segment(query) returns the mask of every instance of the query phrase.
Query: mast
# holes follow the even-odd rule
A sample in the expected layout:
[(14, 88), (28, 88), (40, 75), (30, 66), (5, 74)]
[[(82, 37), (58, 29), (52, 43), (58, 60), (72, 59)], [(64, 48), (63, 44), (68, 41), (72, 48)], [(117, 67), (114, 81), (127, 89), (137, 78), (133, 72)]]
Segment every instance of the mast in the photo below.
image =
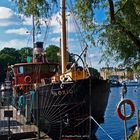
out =
[(35, 42), (35, 23), (34, 19), (35, 19), (34, 15), (32, 15), (32, 27), (33, 25), (32, 32), (32, 37), (33, 49), (33, 62), (35, 62), (35, 56), (34, 52)]
[(35, 22), (35, 17), (36, 16), (32, 15), (32, 23), (33, 27), (32, 32), (32, 36), (33, 50), (33, 62), (44, 62), (45, 60), (44, 56), (42, 55), (44, 55), (43, 42), (36, 42), (35, 33), (36, 33)]
[(66, 72), (67, 58), (67, 49), (66, 34), (66, 15), (65, 11), (66, 7), (65, 6), (65, 1), (67, 0), (61, 0), (61, 9), (62, 19), (62, 23), (61, 27), (62, 25), (61, 29), (62, 27), (61, 32), (61, 60), (62, 74)]
[(35, 45), (34, 42), (35, 44), (35, 26), (34, 15), (32, 15), (32, 23), (33, 27), (32, 31), (33, 29), (32, 33), (33, 37), (32, 36), (33, 42), (33, 49)]

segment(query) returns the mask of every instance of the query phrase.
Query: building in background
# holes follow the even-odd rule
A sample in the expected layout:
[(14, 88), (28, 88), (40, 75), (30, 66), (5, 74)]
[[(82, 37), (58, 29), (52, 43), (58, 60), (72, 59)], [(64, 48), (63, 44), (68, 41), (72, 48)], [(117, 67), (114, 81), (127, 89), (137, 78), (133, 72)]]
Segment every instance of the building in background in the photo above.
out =
[(120, 81), (127, 80), (133, 80), (135, 75), (134, 71), (130, 68), (124, 68), (126, 69), (122, 68), (118, 68), (108, 67), (104, 67), (100, 69), (100, 74), (103, 79), (108, 79), (113, 76), (116, 77), (116, 76), (120, 78), (119, 79)]

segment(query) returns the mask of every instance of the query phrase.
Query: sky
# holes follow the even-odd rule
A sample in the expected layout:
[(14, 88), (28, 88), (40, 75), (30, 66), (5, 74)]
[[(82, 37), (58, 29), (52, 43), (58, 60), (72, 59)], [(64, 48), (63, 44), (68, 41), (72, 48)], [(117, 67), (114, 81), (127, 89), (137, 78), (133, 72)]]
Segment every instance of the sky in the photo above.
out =
[[(5, 47), (20, 49), (26, 47), (32, 47), (32, 19), (30, 18), (25, 17), (16, 12), (17, 10), (14, 3), (9, 0), (0, 0), (0, 50), (1, 50)], [(57, 11), (49, 20), (46, 20), (47, 22), (42, 21), (42, 27), (41, 29), (36, 36), (36, 41), (43, 41), (44, 43), (44, 48), (48, 47), (50, 45), (55, 45), (59, 46), (60, 42), (60, 15)], [(73, 21), (71, 19), (71, 15), (67, 13), (69, 15), (67, 16), (68, 22), (68, 27), (67, 27), (69, 32), (68, 35), (69, 39), (68, 40), (68, 48), (69, 52), (73, 53), (77, 53), (80, 54), (81, 50), (81, 43), (77, 43), (79, 42), (78, 36), (80, 36), (74, 31), (76, 30), (73, 25)], [(106, 66), (104, 63), (99, 64), (99, 60), (100, 60), (102, 54), (100, 48), (94, 47), (89, 47), (88, 57), (89, 65), (90, 66), (100, 70), (100, 68)], [(103, 20), (105, 15), (104, 14), (102, 10), (98, 11), (96, 11), (96, 17), (99, 23)], [(49, 24), (51, 28), (46, 28), (48, 24)], [(47, 33), (47, 34), (44, 33), (48, 32)]]

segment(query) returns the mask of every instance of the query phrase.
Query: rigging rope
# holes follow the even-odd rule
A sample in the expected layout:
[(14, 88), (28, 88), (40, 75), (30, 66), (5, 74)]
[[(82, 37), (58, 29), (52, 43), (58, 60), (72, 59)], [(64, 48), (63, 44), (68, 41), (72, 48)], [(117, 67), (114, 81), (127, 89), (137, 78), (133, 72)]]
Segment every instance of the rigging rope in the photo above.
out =
[(103, 128), (102, 126), (101, 128), (101, 126), (91, 115), (90, 118), (91, 119), (99, 126), (99, 129), (100, 127), (102, 131), (112, 140), (114, 140)]
[[(65, 99), (66, 96), (67, 96), (67, 94), (64, 95), (59, 101), (59, 97), (61, 97), (60, 95), (55, 101), (53, 101), (54, 97), (52, 99), (51, 101), (49, 101), (50, 100), (51, 94), (49, 94), (49, 98), (48, 99), (49, 104), (47, 103), (47, 105), (46, 105), (48, 107), (48, 106), (52, 106), (52, 107), (50, 107), (50, 109), (49, 108), (47, 108), (47, 110), (45, 110), (45, 115), (49, 115), (49, 113), (52, 113), (52, 111), (55, 111), (56, 112), (56, 110), (55, 109), (53, 109), (53, 105), (55, 105), (55, 104), (59, 104), (64, 101), (63, 99)], [(74, 83), (70, 88), (69, 90), (73, 89), (75, 85)], [(51, 90), (51, 93), (53, 91), (53, 84), (50, 90)], [(61, 108), (61, 106), (59, 108), (57, 108), (57, 110)], [(47, 113), (46, 112), (47, 112)], [(54, 113), (54, 112), (53, 113)]]
[(32, 114), (33, 109), (33, 105), (35, 98), (35, 91), (30, 91), (31, 98), (30, 96), (31, 100), (30, 98), (30, 111)]
[[(41, 104), (44, 106), (41, 111), (43, 112), (41, 114), (43, 115), (44, 119), (48, 121), (51, 126), (53, 130), (54, 131), (58, 132), (58, 127), (60, 126), (60, 122), (62, 122), (61, 117), (62, 116), (66, 114), (66, 113), (70, 111), (74, 111), (80, 107), (80, 109), (82, 104), (83, 106), (84, 102), (77, 104), (72, 105), (72, 106), (67, 108), (65, 104), (64, 105), (64, 101), (66, 96), (65, 94), (62, 98), (62, 95), (59, 99), (59, 95), (57, 98), (52, 96), (50, 95), (52, 94), (48, 94), (48, 91), (47, 93), (45, 88), (43, 91), (43, 87), (41, 90), (40, 88), (40, 94), (39, 94), (40, 96), (44, 95), (44, 97), (40, 97), (44, 100), (41, 100), (46, 102)], [(72, 120), (78, 120), (80, 121), (82, 116), (83, 119), (84, 119), (85, 112), (84, 111), (81, 117), (81, 115), (79, 116), (78, 114), (74, 115), (73, 114), (72, 112), (71, 115), (72, 115), (71, 118), (69, 120), (69, 121)], [(53, 88), (52, 86), (52, 84), (48, 90), (49, 92), (50, 93), (51, 88)], [(74, 127), (78, 126), (78, 123), (81, 124), (82, 122), (77, 122), (77, 126), (75, 123), (76, 126)], [(59, 105), (59, 107), (55, 108), (56, 105)], [(70, 88), (71, 88), (76, 84), (73, 84)], [(83, 133), (85, 127), (83, 125)], [(73, 96), (70, 98), (69, 99), (73, 98)]]
[(51, 16), (52, 16), (55, 9), (55, 3), (53, 1), (52, 8), (49, 9), (51, 9), (50, 14), (50, 19), (49, 17), (48, 21), (49, 22), (45, 21), (46, 29), (43, 41), (44, 42), (44, 46), (46, 46), (46, 44), (48, 36), (47, 37), (49, 30), (49, 25), (51, 22)]
[[(78, 28), (75, 28), (80, 35), (81, 35), (83, 42), (84, 40), (83, 44), (84, 42), (87, 46), (87, 42), (86, 42), (80, 29), (80, 27), (76, 19), (76, 17), (75, 17), (73, 12), (71, 10), (71, 14), (74, 20), (73, 19), (73, 23), (76, 25), (74, 26)], [(67, 4), (70, 10), (71, 8), (72, 10), (72, 6), (70, 6), (70, 5), (67, 1)], [(81, 40), (79, 39), (80, 44), (81, 44)], [(72, 5), (72, 4), (71, 3), (71, 5)], [(82, 48), (82, 45), (81, 46)]]
[(20, 95), (22, 96), (19, 96), (18, 104), (18, 108), (21, 112), (23, 110), (26, 104), (26, 97), (24, 95)]
[[(71, 14), (74, 20), (73, 21), (73, 22), (75, 26), (76, 27), (77, 27), (76, 29), (75, 27), (77, 34), (78, 32), (81, 37), (83, 41), (81, 42), (80, 38), (78, 38), (81, 46), (82, 51), (83, 49), (82, 45), (85, 46), (83, 45), (88, 46), (88, 44), (86, 40), (85, 40), (82, 32), (81, 31), (80, 27), (74, 14), (71, 9)], [(68, 2), (67, 4), (70, 10), (71, 8), (72, 10), (72, 5), (73, 5), (71, 0), (70, 0), (71, 6), (70, 5)], [(90, 63), (90, 66), (92, 66), (92, 64), (91, 59), (88, 59)], [(89, 52), (88, 51), (88, 53), (89, 53)]]
[(29, 47), (29, 43), (31, 38), (31, 34), (32, 30), (28, 33), (30, 33), (28, 38), (26, 46)]

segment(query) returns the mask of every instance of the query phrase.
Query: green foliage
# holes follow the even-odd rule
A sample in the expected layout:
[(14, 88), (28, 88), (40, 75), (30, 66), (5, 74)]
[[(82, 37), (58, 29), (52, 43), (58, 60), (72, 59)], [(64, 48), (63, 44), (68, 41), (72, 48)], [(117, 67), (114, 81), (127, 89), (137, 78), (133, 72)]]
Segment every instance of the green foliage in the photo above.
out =
[[(17, 63), (23, 62), (27, 62), (27, 56), (31, 56), (32, 58), (32, 52), (33, 50), (34, 49), (26, 47), (28, 48), (22, 48), (19, 50), (17, 50), (13, 48), (4, 48), (4, 49), (0, 51), (0, 75), (1, 77), (0, 82), (3, 82), (5, 79), (6, 72), (7, 70), (7, 66), (10, 65)], [(54, 45), (51, 45), (45, 50), (47, 58), (49, 62), (56, 62), (60, 63), (60, 48)], [(74, 62), (73, 61), (72, 55), (71, 57), (68, 51), (68, 56), (70, 57), (70, 61)]]
[[(17, 50), (13, 48), (4, 48), (4, 49), (0, 51), (0, 56), (3, 57), (4, 60), (7, 60), (8, 63), (8, 60), (10, 64), (14, 64), (15, 63), (20, 62), (20, 58), (21, 56), (18, 51), (19, 50)], [(12, 59), (11, 59), (8, 57), (12, 57)]]
[(6, 72), (7, 70), (7, 66), (10, 65), (17, 63), (22, 62), (23, 59), (24, 61), (25, 63), (26, 59), (24, 60), (24, 58), (28, 55), (32, 56), (31, 55), (32, 53), (32, 49), (30, 48), (22, 48), (21, 50), (17, 50), (13, 48), (5, 48), (1, 50), (0, 53), (0, 78), (1, 76), (0, 82), (3, 82), (5, 79)]
[(83, 34), (87, 40), (92, 42), (90, 43), (94, 43), (92, 36), (95, 30), (95, 27), (96, 25), (93, 18), (94, 16), (94, 10), (92, 6), (92, 4), (93, 0), (84, 0), (86, 1), (81, 0), (77, 0), (77, 3), (75, 4), (75, 8), (73, 8), (73, 11), (81, 21), (80, 23), (84, 30), (83, 29)]
[(100, 77), (100, 74), (97, 69), (96, 69), (89, 67), (90, 74), (95, 77), (98, 78)]
[[(137, 67), (140, 63), (140, 1), (138, 0), (77, 0), (74, 8), (73, 9), (74, 12), (80, 20), (83, 28), (83, 32), (86, 37), (86, 39), (92, 43), (94, 43), (96, 38), (96, 42), (98, 42), (97, 46), (100, 45), (104, 46), (104, 53), (102, 59), (108, 61), (110, 57), (116, 61), (123, 61), (126, 66), (133, 66)], [(25, 15), (25, 16), (29, 16), (33, 15), (38, 19), (37, 21), (38, 23), (39, 18), (46, 18), (49, 16), (50, 2), (49, 0), (13, 0), (17, 5), (19, 12)], [(51, 48), (51, 51), (48, 47), (47, 52), (48, 60), (58, 62), (60, 58), (56, 55), (59, 51), (58, 47), (56, 50), (56, 46)], [(101, 23), (97, 23), (96, 20), (96, 11), (98, 10), (102, 10), (106, 11), (106, 16), (103, 22)], [(52, 0), (55, 1), (56, 3), (56, 0)]]
[(49, 7), (49, 4), (47, 0), (13, 0), (17, 5), (19, 12), (27, 16), (35, 15), (33, 16), (38, 17), (46, 18), (48, 15), (47, 15)]
[(21, 60), (22, 62), (26, 62), (27, 58), (27, 56), (32, 56), (32, 53), (33, 49), (28, 47), (24, 48), (21, 48), (21, 50), (19, 50), (19, 54), (21, 55)]
[(46, 51), (46, 56), (49, 62), (60, 62), (60, 56), (58, 56), (58, 52), (60, 55), (60, 48), (54, 45), (50, 45), (47, 49), (46, 47), (45, 53)]
[[(116, 61), (123, 61), (125, 65), (132, 65), (134, 66), (136, 61), (137, 62), (140, 58), (140, 37), (139, 39), (140, 31), (140, 4), (139, 0), (120, 0), (116, 1), (112, 0), (91, 0), (89, 1), (92, 6), (88, 6), (87, 2), (86, 1), (77, 0), (77, 2), (75, 12), (79, 18), (82, 23), (84, 30), (89, 31), (90, 29), (90, 32), (86, 32), (86, 36), (90, 36), (91, 37), (86, 39), (88, 39), (92, 42), (93, 42), (95, 37), (94, 36), (98, 37), (96, 42), (98, 42), (98, 45), (103, 45), (104, 47), (104, 53), (102, 59), (103, 60), (107, 60), (108, 62), (108, 58), (114, 59)], [(99, 9), (100, 11), (101, 9), (106, 11), (106, 16), (103, 22), (101, 23), (97, 23), (93, 26), (86, 26), (88, 25), (92, 25), (96, 21), (95, 16), (95, 11)], [(87, 25), (86, 21), (90, 21)], [(87, 19), (83, 18), (86, 16)], [(81, 9), (86, 9), (87, 10), (83, 10)], [(90, 20), (93, 19), (95, 20)]]
[(11, 64), (15, 61), (15, 57), (10, 55), (11, 54), (3, 54), (3, 52), (0, 56), (0, 62), (4, 64), (4, 65)]
[(9, 64), (13, 64), (15, 61), (15, 57), (10, 55), (11, 54), (7, 54), (1, 53), (0, 56), (0, 75), (1, 79), (0, 77), (0, 82), (3, 81), (4, 81), (7, 69), (7, 67)]
[(50, 0), (13, 0), (13, 1), (17, 6), (19, 14), (20, 13), (28, 17), (33, 16), (34, 16), (35, 22), (38, 28), (39, 28), (41, 23), (40, 22), (41, 17), (43, 19), (48, 18), (50, 15), (49, 8), (50, 10), (51, 2), (55, 2), (56, 4), (56, 0), (48, 1)]
[[(60, 63), (61, 59), (60, 58), (60, 48), (58, 46), (54, 45), (50, 45), (47, 49), (46, 47), (45, 53), (46, 51), (46, 56), (49, 62), (55, 62)], [(69, 62), (74, 62), (73, 54), (71, 54), (68, 52), (67, 51), (68, 54)]]
[(137, 140), (138, 138), (138, 132), (136, 130), (135, 133), (134, 133), (130, 136), (128, 140)]
[(135, 61), (134, 70), (135, 72), (140, 79), (140, 60), (136, 62)]
[[(140, 59), (140, 37), (139, 39), (140, 31), (140, 4), (139, 0), (115, 0), (117, 1), (111, 0), (77, 0), (74, 8), (72, 9), (75, 14), (79, 18), (81, 22), (81, 26), (84, 28), (83, 33), (87, 40), (91, 42), (91, 44), (98, 46), (98, 45), (102, 45), (105, 47), (104, 52), (102, 59), (108, 61), (110, 57), (116, 61), (120, 61), (119, 60), (123, 61), (125, 65), (135, 65), (134, 61), (135, 62)], [(13, 0), (17, 5), (19, 12), (27, 16), (29, 16), (34, 15), (37, 19), (42, 18), (46, 18), (49, 16), (50, 2), (49, 0)], [(103, 22), (97, 23), (96, 14), (97, 9), (98, 10), (103, 10), (106, 12), (106, 16)], [(54, 3), (58, 0), (53, 0)], [(95, 39), (98, 44), (95, 44)], [(57, 58), (56, 56), (55, 60), (56, 62)]]

